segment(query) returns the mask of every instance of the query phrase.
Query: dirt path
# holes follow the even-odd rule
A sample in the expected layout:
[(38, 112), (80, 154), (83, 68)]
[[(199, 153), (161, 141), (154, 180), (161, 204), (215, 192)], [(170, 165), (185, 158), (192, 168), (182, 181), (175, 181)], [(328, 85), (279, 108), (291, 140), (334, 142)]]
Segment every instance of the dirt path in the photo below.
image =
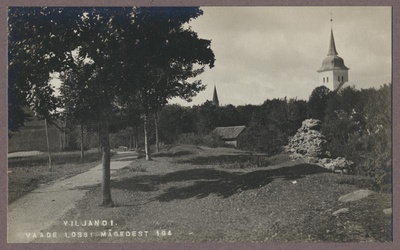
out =
[[(101, 164), (86, 172), (67, 179), (61, 180), (53, 184), (47, 185), (37, 189), (29, 194), (17, 200), (9, 205), (8, 210), (8, 243), (27, 243), (33, 241), (33, 234), (38, 235), (42, 231), (52, 226), (52, 224), (70, 210), (74, 208), (76, 202), (83, 198), (90, 187), (101, 183), (102, 173), (102, 166)], [(111, 174), (120, 169), (130, 164), (138, 155), (132, 152), (122, 152), (111, 160)]]

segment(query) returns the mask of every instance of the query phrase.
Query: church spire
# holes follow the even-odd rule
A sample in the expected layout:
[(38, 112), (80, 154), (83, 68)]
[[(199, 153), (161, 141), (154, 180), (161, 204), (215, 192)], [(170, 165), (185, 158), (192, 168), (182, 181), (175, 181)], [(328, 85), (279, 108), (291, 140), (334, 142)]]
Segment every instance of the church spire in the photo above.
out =
[(329, 50), (326, 58), (323, 60), (321, 68), (317, 71), (319, 74), (319, 80), (320, 84), (324, 85), (333, 86), (332, 90), (336, 91), (343, 86), (344, 83), (348, 82), (348, 74), (349, 68), (346, 67), (342, 58), (338, 56), (338, 53), (336, 49), (332, 25), (332, 12), (331, 15), (331, 34), (330, 39)]
[(330, 43), (329, 50), (327, 55), (329, 56), (333, 56), (331, 55), (335, 56), (338, 55), (335, 44), (333, 32), (333, 30), (331, 27), (331, 32)]
[(214, 84), (214, 90), (212, 103), (216, 106), (219, 107), (219, 101), (217, 93), (216, 87)]
[(332, 11), (330, 14), (331, 30), (330, 44), (328, 54), (326, 55), (330, 56), (334, 55), (335, 56), (339, 54), (337, 53), (334, 39), (333, 30), (333, 24)]

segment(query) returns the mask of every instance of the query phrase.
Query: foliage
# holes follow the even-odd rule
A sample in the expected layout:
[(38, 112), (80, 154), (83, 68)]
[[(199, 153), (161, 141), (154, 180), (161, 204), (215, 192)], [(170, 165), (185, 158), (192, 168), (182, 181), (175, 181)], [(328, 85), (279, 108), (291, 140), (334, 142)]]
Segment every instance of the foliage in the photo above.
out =
[(336, 94), (331, 96), (327, 102), (326, 115), (322, 127), (322, 132), (328, 139), (330, 143), (328, 148), (334, 157), (346, 155), (346, 149), (344, 145), (352, 135), (362, 133), (363, 129), (363, 121), (362, 106), (360, 92), (350, 86), (346, 88), (342, 89)]
[[(8, 109), (9, 118), (8, 122), (9, 134), (13, 131), (17, 131), (30, 116), (25, 112), (27, 106), (33, 110), (36, 116), (42, 119), (46, 119), (51, 123), (58, 104), (58, 100), (54, 95), (54, 89), (48, 84), (50, 79), (50, 73), (61, 70), (64, 66), (69, 64), (69, 59), (64, 54), (65, 50), (69, 50), (69, 46), (68, 39), (73, 31), (67, 27), (72, 23), (65, 20), (59, 20), (60, 16), (61, 8), (23, 8), (13, 7), (8, 9), (8, 28), (9, 32), (8, 39)], [(63, 46), (59, 46), (62, 42)]]
[(97, 125), (99, 121), (98, 117), (99, 109), (94, 104), (97, 100), (93, 100), (96, 96), (95, 86), (97, 82), (95, 76), (93, 65), (84, 63), (81, 58), (81, 61), (78, 61), (74, 67), (60, 74), (60, 79), (63, 83), (60, 88), (60, 97), (63, 119), (69, 123), (74, 124), (90, 126)]
[(310, 118), (317, 119), (323, 121), (324, 118), (327, 105), (327, 102), (331, 93), (330, 89), (325, 86), (319, 86), (313, 90), (309, 98), (308, 103), (307, 110), (308, 108), (308, 115)]
[(287, 132), (290, 136), (294, 135), (301, 126), (303, 121), (308, 118), (307, 107), (307, 102), (303, 100), (291, 99), (288, 102), (288, 108), (287, 112), (288, 120), (288, 125)]
[(254, 150), (260, 152), (265, 152), (271, 155), (281, 152), (283, 146), (287, 144), (289, 136), (294, 134), (300, 126), (302, 121), (306, 118), (306, 104), (304, 101), (300, 101), (293, 99), (288, 100), (285, 98), (283, 99), (279, 99), (267, 100), (262, 104), (258, 110), (254, 112), (248, 128), (241, 137), (240, 147), (247, 150)]
[(263, 152), (269, 155), (273, 155), (281, 152), (282, 148), (288, 141), (288, 137), (280, 128), (275, 125), (271, 124), (265, 125), (254, 125), (245, 130), (241, 136), (241, 140), (239, 145), (241, 149), (259, 152)]
[(349, 87), (343, 89), (329, 99), (326, 112), (325, 120), (322, 126), (322, 131), (328, 140), (328, 148), (331, 152), (333, 156), (344, 156), (355, 163), (354, 173), (373, 177), (380, 186), (382, 190), (389, 190), (391, 186), (391, 153), (392, 149), (391, 140), (391, 132), (392, 128), (391, 119), (391, 85), (385, 85), (378, 89), (372, 89), (359, 90)]
[[(126, 52), (128, 56), (125, 61), (125, 69), (127, 73), (127, 89), (125, 89), (125, 98), (121, 98), (121, 102), (130, 102), (133, 95), (138, 101), (138, 106), (143, 117), (145, 134), (145, 140), (146, 158), (149, 158), (148, 149), (148, 127), (150, 113), (157, 114), (168, 102), (171, 98), (179, 97), (188, 101), (200, 91), (204, 90), (205, 87), (200, 80), (192, 80), (197, 76), (202, 73), (207, 65), (212, 69), (215, 59), (210, 46), (211, 41), (199, 38), (195, 32), (189, 28), (183, 25), (200, 16), (203, 12), (197, 7), (177, 8), (151, 8), (143, 7), (134, 9), (132, 22), (136, 25), (133, 31), (126, 36)], [(155, 125), (156, 135), (158, 135), (158, 126)]]
[[(75, 126), (72, 128), (68, 128), (68, 139), (65, 146), (64, 150), (68, 151), (79, 150), (80, 150), (81, 144), (81, 133), (80, 128), (79, 126)], [(84, 132), (84, 149), (86, 150), (99, 147), (99, 142), (98, 135), (97, 131), (93, 131), (85, 129)]]
[(243, 125), (248, 126), (250, 123), (254, 113), (257, 112), (260, 107), (261, 106), (248, 104), (246, 105), (237, 106), (236, 109), (238, 113), (239, 116), (238, 121), (238, 125)]
[[(211, 101), (207, 101), (203, 104), (189, 108), (185, 108), (178, 105), (170, 105), (160, 112), (160, 127), (163, 135), (162, 140), (167, 143), (175, 143), (178, 139), (187, 143), (198, 144), (217, 127), (246, 125), (249, 131), (241, 135), (240, 142), (245, 141), (243, 148), (247, 150), (252, 150), (266, 152), (279, 152), (287, 140), (289, 135), (293, 135), (301, 125), (301, 123), (307, 116), (306, 102), (301, 100), (284, 98), (284, 99), (267, 100), (262, 106), (250, 105), (240, 106), (236, 107), (231, 105), (217, 107)], [(183, 134), (187, 135), (181, 136)]]
[(227, 105), (225, 106), (221, 106), (216, 109), (217, 113), (217, 126), (219, 127), (232, 126), (238, 126), (243, 125), (243, 124), (240, 118), (240, 114), (238, 110), (235, 106), (231, 105)]
[(217, 128), (217, 111), (218, 107), (217, 107), (210, 101), (206, 101), (205, 103), (199, 106), (195, 106), (194, 105), (193, 110), (195, 117), (195, 129), (196, 133), (205, 135), (206, 134), (210, 133), (216, 126)]
[[(188, 100), (205, 87), (198, 80), (192, 81), (188, 80), (203, 72), (206, 65), (213, 67), (215, 59), (208, 40), (200, 39), (194, 31), (183, 25), (201, 15), (202, 11), (198, 7), (178, 8), (131, 8), (85, 7), (80, 8), (11, 8), (9, 15), (10, 44), (9, 51), (10, 100), (9, 109), (16, 112), (15, 117), (11, 117), (10, 129), (17, 129), (25, 118), (24, 114), (20, 112), (25, 105), (31, 106), (35, 113), (44, 118), (51, 118), (57, 108), (64, 108), (65, 116), (74, 123), (82, 124), (95, 121), (99, 127), (100, 141), (103, 148), (103, 205), (112, 205), (110, 190), (109, 170), (110, 166), (109, 132), (120, 109), (137, 98), (147, 110), (173, 97), (178, 96)], [(49, 85), (50, 73), (62, 72), (64, 83), (62, 90), (61, 107), (58, 99), (53, 95), (54, 89)]]
[(130, 132), (127, 130), (121, 130), (116, 133), (111, 133), (110, 136), (110, 147), (113, 148), (117, 148), (120, 146), (128, 146), (129, 144), (129, 136)]
[(193, 132), (194, 122), (194, 118), (193, 113), (190, 108), (179, 106), (181, 105), (168, 105), (162, 109), (159, 114), (159, 120), (160, 138), (164, 143), (171, 144), (177, 141), (179, 134), (191, 133)]
[(215, 60), (214, 55), (210, 47), (210, 40), (200, 39), (194, 31), (182, 25), (200, 16), (203, 12), (198, 8), (193, 7), (183, 8), (148, 8), (144, 7), (135, 9), (133, 20), (134, 23), (138, 23), (134, 32), (130, 33), (127, 39), (127, 54), (132, 56), (127, 58), (126, 68), (134, 73), (135, 78), (130, 79), (131, 82), (136, 81), (136, 85), (141, 85), (138, 89), (138, 97), (142, 106), (145, 111), (157, 110), (161, 107), (166, 104), (168, 100), (174, 97), (180, 97), (189, 101), (200, 91), (204, 89), (201, 80), (190, 81), (204, 71), (206, 64), (212, 69)]

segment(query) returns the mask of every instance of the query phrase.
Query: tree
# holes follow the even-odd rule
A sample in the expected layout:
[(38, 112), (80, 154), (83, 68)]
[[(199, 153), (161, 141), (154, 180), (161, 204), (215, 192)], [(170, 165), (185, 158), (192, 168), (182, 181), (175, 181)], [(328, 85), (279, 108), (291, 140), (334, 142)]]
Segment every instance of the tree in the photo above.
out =
[(350, 137), (363, 131), (365, 122), (363, 118), (363, 104), (360, 98), (360, 92), (354, 88), (350, 87), (346, 87), (330, 97), (328, 101), (325, 113), (326, 113), (321, 131), (326, 136), (330, 143), (329, 143), (328, 147), (333, 156), (342, 156), (346, 155), (346, 146)]
[(195, 130), (198, 134), (205, 135), (211, 132), (217, 125), (218, 116), (217, 113), (217, 108), (211, 101), (207, 101), (201, 105), (197, 106), (193, 106), (193, 111), (195, 115)]
[(93, 72), (90, 84), (91, 94), (90, 105), (91, 111), (98, 115), (100, 123), (100, 136), (103, 149), (103, 205), (112, 205), (110, 189), (110, 166), (109, 129), (109, 118), (112, 111), (114, 97), (121, 91), (121, 85), (111, 83), (120, 79), (121, 54), (120, 37), (123, 29), (122, 25), (130, 24), (132, 9), (123, 8), (11, 8), (9, 15), (10, 19), (10, 34), (9, 71), (11, 91), (17, 91), (18, 103), (14, 103), (14, 106), (22, 106), (27, 103), (38, 115), (47, 119), (57, 107), (57, 99), (52, 95), (53, 89), (48, 83), (50, 73), (56, 71), (62, 72), (74, 65), (74, 51), (78, 51), (78, 58), (90, 58), (93, 62)]
[[(90, 77), (78, 82), (79, 87), (74, 84), (65, 84), (73, 87), (64, 101), (71, 104), (75, 100), (84, 100), (85, 108), (95, 115), (99, 125), (99, 137), (102, 149), (103, 178), (102, 183), (102, 205), (108, 206), (113, 205), (110, 187), (110, 126), (115, 113), (123, 107), (124, 101), (131, 99), (144, 100), (145, 111), (152, 109), (155, 96), (162, 96), (165, 100), (177, 96), (189, 99), (203, 88), (201, 81), (188, 81), (204, 70), (204, 65), (213, 66), (214, 56), (209, 46), (211, 41), (198, 38), (196, 33), (182, 26), (186, 23), (202, 14), (200, 8), (34, 8), (26, 10), (22, 8), (11, 9), (10, 18), (10, 69), (9, 73), (12, 96), (19, 102), (8, 106), (15, 110), (27, 103), (40, 115), (47, 119), (58, 106), (58, 100), (53, 94), (53, 89), (49, 84), (49, 74), (56, 71), (63, 72), (69, 69), (74, 70), (76, 58), (90, 61), (87, 72)], [(69, 105), (69, 109), (75, 109), (72, 113), (79, 113), (80, 105)], [(154, 72), (163, 72), (161, 81)], [(11, 121), (20, 121), (24, 116), (20, 115)], [(156, 91), (162, 90), (162, 94), (152, 95)], [(200, 65), (200, 69), (194, 69), (195, 65)], [(80, 77), (82, 72), (75, 71)]]
[(237, 106), (236, 109), (239, 114), (239, 120), (241, 125), (246, 125), (247, 127), (250, 123), (254, 112), (258, 112), (257, 111), (260, 107), (261, 106), (252, 105), (246, 104), (248, 105), (241, 106)]
[(293, 135), (300, 126), (302, 122), (306, 117), (306, 102), (300, 100), (283, 98), (283, 99), (266, 100), (260, 107), (247, 107), (246, 109), (252, 112), (252, 117), (242, 137), (242, 142), (240, 147), (249, 150), (261, 151), (270, 154), (275, 154), (280, 152), (283, 146), (287, 144), (289, 136)]
[(289, 124), (288, 127), (288, 131), (287, 131), (290, 136), (293, 136), (301, 126), (303, 121), (308, 118), (307, 109), (307, 102), (303, 100), (291, 99), (287, 102), (288, 108), (288, 120)]
[(194, 133), (194, 125), (195, 127), (193, 112), (191, 112), (191, 108), (185, 107), (175, 104), (171, 105), (168, 105), (160, 111), (159, 118), (159, 122), (160, 138), (166, 143), (172, 143), (176, 142), (179, 136), (183, 133)]
[(111, 197), (110, 180), (110, 140), (109, 136), (110, 130), (110, 122), (115, 112), (117, 97), (123, 94), (124, 90), (125, 79), (123, 74), (124, 46), (123, 39), (124, 33), (131, 30), (125, 28), (131, 24), (132, 9), (128, 8), (88, 8), (79, 14), (75, 29), (76, 33), (75, 39), (77, 52), (79, 58), (87, 58), (93, 62), (92, 74), (90, 79), (87, 83), (90, 91), (90, 98), (87, 103), (91, 110), (96, 115), (99, 122), (99, 137), (102, 149), (102, 163), (103, 167), (102, 186), (103, 199), (102, 200), (102, 205), (107, 206), (112, 206), (113, 202)]
[(236, 126), (243, 125), (240, 120), (239, 114), (236, 107), (232, 105), (228, 105), (226, 106), (221, 106), (216, 109), (217, 115), (218, 116), (216, 124), (218, 126)]
[(247, 150), (268, 153), (266, 154), (273, 155), (279, 153), (282, 149), (281, 147), (286, 144), (288, 139), (287, 135), (283, 133), (283, 132), (280, 128), (273, 124), (267, 124), (263, 125), (259, 124), (255, 124), (246, 129), (243, 133), (240, 148)]
[(391, 119), (391, 85), (385, 85), (378, 89), (367, 89), (359, 90), (349, 87), (342, 89), (329, 99), (325, 119), (322, 125), (322, 130), (328, 141), (328, 148), (334, 157), (339, 156), (344, 156), (355, 163), (354, 169), (354, 173), (373, 177), (376, 182), (382, 189), (386, 190), (390, 189), (391, 177), (391, 154), (392, 150), (391, 137), (392, 126)]
[(70, 123), (79, 125), (80, 129), (80, 135), (81, 161), (84, 161), (84, 127), (88, 127), (91, 125), (99, 124), (96, 118), (96, 114), (89, 105), (94, 102), (90, 99), (93, 97), (93, 90), (90, 86), (91, 77), (94, 75), (92, 64), (84, 63), (84, 58), (75, 58), (76, 64), (68, 70), (60, 74), (60, 78), (63, 83), (60, 89), (61, 96), (60, 97), (63, 109), (63, 119)]
[(51, 124), (58, 103), (55, 97), (53, 88), (48, 84), (50, 79), (50, 73), (60, 70), (64, 64), (68, 64), (68, 57), (64, 56), (65, 49), (67, 43), (63, 46), (59, 46), (59, 43), (64, 43), (69, 35), (72, 31), (64, 27), (69, 25), (67, 22), (60, 24), (57, 17), (60, 8), (21, 8), (13, 7), (9, 9), (8, 21), (9, 27), (8, 48), (8, 110), (9, 118), (8, 123), (9, 137), (23, 125), (25, 121), (29, 119), (29, 115), (23, 110), (27, 107), (33, 110), (36, 116), (40, 119), (45, 119)]
[(200, 80), (191, 80), (202, 73), (207, 65), (212, 69), (215, 60), (214, 55), (210, 47), (210, 41), (198, 38), (197, 33), (188, 28), (183, 25), (198, 17), (203, 13), (199, 8), (193, 7), (186, 8), (137, 8), (134, 17), (134, 23), (140, 23), (137, 30), (127, 40), (134, 43), (127, 46), (128, 50), (127, 54), (132, 56), (128, 58), (128, 69), (133, 68), (135, 73), (135, 79), (140, 83), (132, 85), (140, 87), (133, 90), (138, 90), (136, 97), (139, 98), (141, 104), (144, 123), (144, 127), (146, 159), (150, 159), (148, 144), (148, 131), (147, 127), (149, 114), (154, 113), (156, 118), (156, 136), (158, 142), (158, 136), (157, 115), (161, 108), (166, 105), (171, 98), (180, 97), (188, 101), (205, 87)]
[(331, 93), (330, 89), (325, 86), (319, 86), (313, 90), (309, 98), (308, 103), (308, 113), (309, 117), (323, 121), (323, 120), (325, 116), (325, 111), (327, 107), (327, 103), (329, 98), (330, 97), (332, 92)]
[[(67, 39), (73, 31), (67, 28), (70, 22), (59, 22), (58, 16), (61, 10), (60, 8), (9, 8), (8, 25), (9, 30), (8, 65), (8, 77), (9, 81), (8, 86), (8, 110), (9, 118), (8, 123), (9, 137), (22, 126), (29, 119), (29, 115), (23, 111), (27, 108), (32, 109), (37, 119), (44, 119), (46, 130), (46, 140), (48, 145), (47, 125), (51, 124), (58, 125), (53, 121), (58, 117), (56, 109), (59, 105), (58, 99), (55, 97), (53, 87), (49, 85), (50, 74), (55, 71), (61, 70), (63, 66), (69, 64), (69, 57), (65, 54), (65, 50), (68, 46)], [(49, 170), (52, 170), (50, 147), (48, 147), (49, 165)], [(64, 46), (59, 46), (59, 43), (65, 43)]]

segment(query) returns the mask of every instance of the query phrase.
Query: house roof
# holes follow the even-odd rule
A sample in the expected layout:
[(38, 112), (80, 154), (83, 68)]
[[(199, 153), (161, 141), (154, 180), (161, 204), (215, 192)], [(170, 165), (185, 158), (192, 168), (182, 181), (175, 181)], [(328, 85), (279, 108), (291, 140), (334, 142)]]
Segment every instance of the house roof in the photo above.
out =
[(216, 127), (213, 132), (220, 136), (224, 139), (235, 139), (242, 133), (245, 128), (245, 126), (232, 126), (230, 127)]

